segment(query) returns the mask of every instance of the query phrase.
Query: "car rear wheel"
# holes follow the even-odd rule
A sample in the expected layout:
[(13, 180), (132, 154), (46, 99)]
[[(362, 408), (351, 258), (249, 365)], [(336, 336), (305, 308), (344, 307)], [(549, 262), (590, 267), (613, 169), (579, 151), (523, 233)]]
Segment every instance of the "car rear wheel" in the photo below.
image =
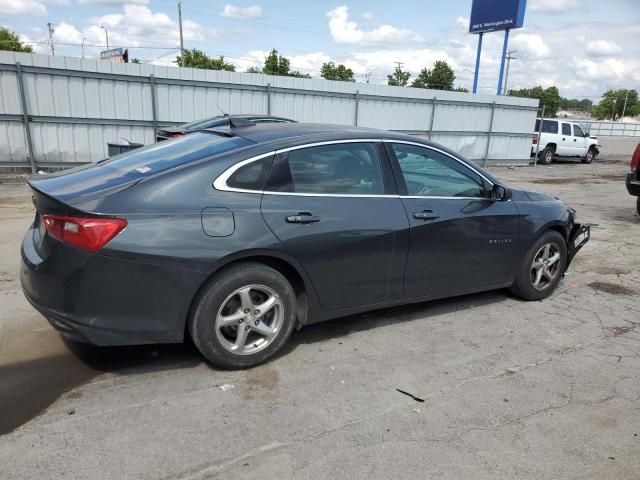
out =
[(592, 163), (595, 157), (595, 152), (593, 148), (590, 148), (582, 159), (582, 163), (588, 164)]
[(540, 154), (540, 158), (539, 163), (540, 163), (544, 165), (549, 165), (553, 162), (554, 156), (554, 149), (551, 147), (545, 147)]
[(557, 286), (560, 281), (565, 270), (567, 250), (564, 238), (557, 231), (548, 231), (539, 237), (529, 250), (510, 289), (513, 294), (525, 300), (540, 300), (549, 296)]
[(195, 307), (189, 321), (189, 331), (197, 348), (212, 363), (220, 367), (232, 369), (250, 367), (264, 362), (283, 346), (291, 334), (295, 323), (295, 295), (291, 286), (284, 276), (277, 271), (265, 265), (254, 263), (243, 263), (230, 268), (213, 277), (205, 286), (195, 302)]

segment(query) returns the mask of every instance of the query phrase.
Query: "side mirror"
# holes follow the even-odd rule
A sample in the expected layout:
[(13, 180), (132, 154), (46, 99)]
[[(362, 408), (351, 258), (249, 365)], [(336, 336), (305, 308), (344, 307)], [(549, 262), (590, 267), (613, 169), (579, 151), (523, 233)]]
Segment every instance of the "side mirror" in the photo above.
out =
[(498, 201), (507, 201), (512, 198), (512, 190), (499, 184), (494, 184), (491, 193), (491, 199)]

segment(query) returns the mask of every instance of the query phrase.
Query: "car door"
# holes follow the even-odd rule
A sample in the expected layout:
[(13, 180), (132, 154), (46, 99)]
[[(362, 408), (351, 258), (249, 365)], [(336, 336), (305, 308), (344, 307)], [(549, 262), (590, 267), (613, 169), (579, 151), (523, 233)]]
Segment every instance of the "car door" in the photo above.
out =
[(577, 125), (573, 123), (573, 139), (572, 137), (574, 151), (573, 155), (580, 156), (585, 156), (587, 149), (587, 141), (581, 128)]
[(398, 188), (410, 222), (410, 240), (404, 279), (405, 298), (433, 297), (501, 285), (507, 280), (515, 258), (519, 223), (519, 214), (512, 201), (497, 201), (489, 198), (491, 183), (478, 172), (448, 153), (417, 144), (394, 142), (388, 142), (387, 148), (392, 159), (394, 171), (400, 182)]
[(380, 141), (341, 141), (296, 147), (277, 153), (263, 196), (261, 206), (263, 218), (286, 250), (300, 262), (309, 275), (323, 307), (328, 310), (336, 310), (383, 302), (401, 297), (403, 272), (408, 244), (408, 219), (397, 193), (384, 148)]
[(572, 135), (571, 124), (563, 122), (561, 124), (561, 131), (558, 140), (558, 145), (556, 150), (556, 154), (563, 156), (570, 156), (574, 155), (573, 139)]

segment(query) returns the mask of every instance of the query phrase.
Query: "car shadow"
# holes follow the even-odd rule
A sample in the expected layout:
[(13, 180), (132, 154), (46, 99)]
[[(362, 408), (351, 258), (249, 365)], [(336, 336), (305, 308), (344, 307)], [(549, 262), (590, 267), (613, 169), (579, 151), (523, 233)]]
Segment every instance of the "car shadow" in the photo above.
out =
[(459, 311), (502, 302), (510, 297), (503, 289), (486, 292), (466, 295), (399, 306), (348, 316), (304, 326), (300, 331), (295, 332), (287, 343), (276, 356), (285, 356), (300, 346), (321, 342), (346, 336), (350, 334), (401, 323)]

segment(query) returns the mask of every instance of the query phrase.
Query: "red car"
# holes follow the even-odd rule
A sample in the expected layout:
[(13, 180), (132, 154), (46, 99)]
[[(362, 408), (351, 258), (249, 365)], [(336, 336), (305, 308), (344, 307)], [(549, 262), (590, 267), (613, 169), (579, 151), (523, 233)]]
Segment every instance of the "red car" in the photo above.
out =
[(636, 148), (632, 157), (630, 164), (630, 171), (626, 177), (626, 186), (629, 194), (637, 197), (636, 210), (637, 208), (638, 215), (640, 215), (640, 142)]

